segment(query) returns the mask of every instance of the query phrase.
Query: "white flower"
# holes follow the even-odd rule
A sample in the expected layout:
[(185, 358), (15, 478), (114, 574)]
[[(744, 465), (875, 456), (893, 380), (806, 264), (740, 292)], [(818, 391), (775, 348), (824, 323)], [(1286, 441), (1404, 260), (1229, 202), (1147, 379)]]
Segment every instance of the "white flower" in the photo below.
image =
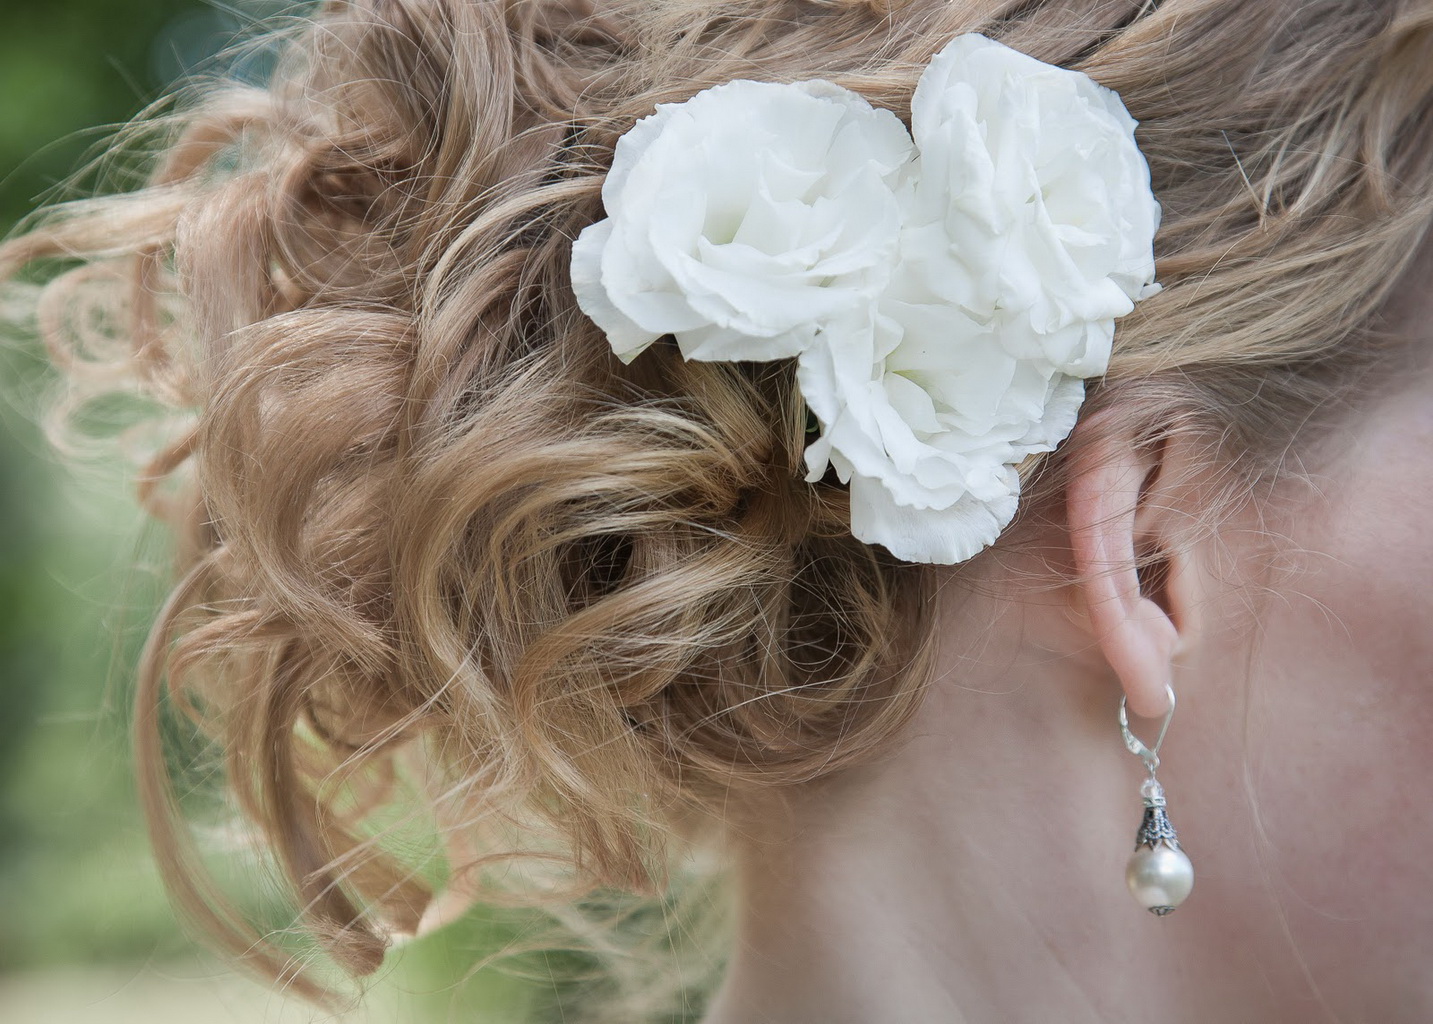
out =
[(1155, 291), (1153, 241), (1160, 214), (1130, 117), (1117, 96), (1079, 73), (1050, 66), (976, 34), (953, 39), (927, 67), (912, 99), (913, 142), (894, 118), (828, 82), (774, 85), (734, 81), (643, 120), (620, 141), (603, 194), (609, 218), (585, 230), (573, 249), (573, 285), (580, 304), (627, 361), (662, 334), (673, 333), (687, 358), (765, 360), (797, 356), (800, 393), (822, 428), (805, 453), (810, 481), (832, 469), (849, 486), (853, 535), (911, 562), (962, 562), (992, 543), (1016, 513), (1021, 460), (1054, 447), (1072, 430), (1084, 395), (1083, 379), (1106, 371), (1116, 319)]
[(1153, 238), (1160, 218), (1144, 159), (1133, 138), (1135, 124), (1115, 94), (1076, 72), (1054, 68), (976, 34), (954, 39), (928, 66), (911, 101), (919, 162), (902, 194), (903, 226), (899, 261), (887, 289), (866, 317), (835, 326), (801, 356), (797, 375), (803, 396), (822, 426), (822, 435), (807, 449), (808, 480), (819, 480), (830, 464), (849, 486), (853, 534), (908, 561), (947, 564), (966, 560), (993, 542), (1017, 511), (1020, 462), (1031, 454), (1052, 450), (1073, 428), (1084, 393), (1082, 378), (1105, 372), (1116, 319), (1154, 290)]
[(997, 332), (946, 306), (890, 299), (882, 301), (873, 321), (830, 330), (799, 358), (798, 379), (803, 397), (822, 425), (822, 435), (807, 448), (808, 480), (819, 481), (830, 464), (849, 486), (852, 532), (859, 540), (880, 544), (906, 561), (947, 564), (965, 561), (993, 542), (1015, 513), (1020, 485), (1015, 466), (1028, 455), (1050, 450), (1072, 430), (1084, 394), (1083, 381), (1010, 354)]
[(1134, 141), (1135, 124), (1117, 95), (1080, 73), (1052, 66), (973, 33), (956, 38), (934, 58), (922, 76), (912, 100), (912, 128), (920, 155), (920, 170), (908, 202), (903, 257), (907, 269), (937, 296), (985, 323), (998, 317), (1003, 341), (1019, 358), (1043, 358), (1068, 373), (1086, 376), (1102, 374), (1108, 362), (1114, 319), (1132, 311), (1135, 300), (1156, 292), (1152, 243), (1161, 211), (1150, 190), (1148, 165)]
[(886, 285), (894, 262), (901, 223), (893, 179), (912, 157), (912, 141), (899, 119), (852, 92), (819, 80), (789, 85), (736, 81), (700, 92), (684, 103), (663, 105), (621, 137), (602, 193), (608, 218), (584, 229), (572, 250), (572, 282), (580, 306), (606, 333), (617, 355), (628, 362), (660, 336), (673, 334), (687, 358), (715, 360), (766, 359), (794, 356), (808, 345), (821, 324), (870, 303)]

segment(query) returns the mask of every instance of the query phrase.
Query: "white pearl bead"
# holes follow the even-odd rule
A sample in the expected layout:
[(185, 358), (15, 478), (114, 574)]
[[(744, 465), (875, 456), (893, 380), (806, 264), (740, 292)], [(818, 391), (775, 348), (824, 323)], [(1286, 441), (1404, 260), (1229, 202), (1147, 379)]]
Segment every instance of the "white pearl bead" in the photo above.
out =
[(1126, 881), (1132, 895), (1142, 906), (1162, 916), (1181, 904), (1189, 895), (1193, 887), (1194, 875), (1192, 864), (1187, 856), (1180, 850), (1160, 843), (1153, 847), (1140, 847), (1130, 858), (1126, 873)]

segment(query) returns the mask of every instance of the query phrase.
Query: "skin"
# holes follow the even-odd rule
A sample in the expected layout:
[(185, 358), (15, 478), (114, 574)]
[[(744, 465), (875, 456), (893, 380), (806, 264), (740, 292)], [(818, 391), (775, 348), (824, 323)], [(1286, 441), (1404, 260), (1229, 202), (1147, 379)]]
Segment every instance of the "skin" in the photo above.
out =
[[(1107, 421), (1081, 422), (1097, 453), (1075, 469), (1066, 523), (1041, 541), (1081, 573), (1085, 582), (1052, 590), (1030, 585), (1034, 554), (975, 562), (975, 585), (942, 589), (939, 672), (914, 725), (882, 762), (810, 787), (737, 837), (739, 919), (733, 962), (706, 1024), (905, 1022), (1408, 1022), (1433, 1020), (1433, 901), (1427, 899), (1433, 816), (1427, 781), (1433, 771), (1433, 629), (1433, 531), (1433, 368), (1421, 361), (1363, 410), (1308, 478), (1287, 484), (1278, 504), (1238, 512), (1210, 536), (1189, 533), (1216, 482), (1198, 448), (1177, 439), (1149, 462)], [(1142, 765), (1121, 746), (1115, 714), (1122, 694), (1143, 715), (1162, 715), (1167, 680), (1179, 696), (1159, 775), (1197, 879), (1191, 899), (1167, 919), (1146, 914), (1124, 890), (1123, 871), (1140, 818)], [(1157, 592), (1134, 570), (1133, 551), (1153, 549), (1169, 559), (1170, 575)], [(1423, 300), (1407, 322), (1433, 323), (1433, 302)], [(1152, 743), (1159, 722), (1136, 720), (1136, 731)]]

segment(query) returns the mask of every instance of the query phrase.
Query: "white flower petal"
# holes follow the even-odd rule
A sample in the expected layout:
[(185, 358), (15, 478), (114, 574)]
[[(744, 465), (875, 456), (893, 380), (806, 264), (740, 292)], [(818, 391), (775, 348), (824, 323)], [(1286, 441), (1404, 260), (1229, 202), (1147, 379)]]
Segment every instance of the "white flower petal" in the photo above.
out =
[(1018, 504), (1018, 493), (1013, 490), (999, 500), (984, 502), (971, 499), (959, 501), (944, 509), (919, 509), (902, 506), (894, 502), (889, 491), (878, 482), (857, 476), (851, 479), (850, 492), (853, 535), (866, 543), (880, 544), (898, 558), (910, 562), (934, 564), (955, 564), (969, 559), (994, 542), (1013, 518)]
[(602, 221), (584, 228), (573, 245), (571, 260), (571, 276), (574, 292), (580, 308), (605, 332), (616, 355), (624, 362), (630, 362), (661, 334), (643, 330), (613, 305), (601, 281), (601, 260), (604, 247), (611, 232), (611, 221)]
[(1017, 446), (1022, 456), (1052, 450), (1067, 437), (1074, 427), (1085, 395), (1084, 380), (1057, 373), (1050, 383), (1041, 417), (1030, 420), (1030, 427), (1026, 434), (1018, 440)]
[(609, 218), (602, 230), (586, 230), (574, 259), (573, 284), (580, 306), (608, 332), (619, 355), (629, 359), (655, 336), (674, 333), (688, 356), (705, 359), (776, 359), (795, 355), (826, 322), (871, 302), (887, 285), (901, 230), (901, 212), (894, 191), (914, 153), (910, 136), (892, 112), (876, 109), (857, 94), (821, 80), (788, 85), (738, 81), (702, 91), (681, 104), (664, 104), (619, 139), (602, 195)]
[(786, 332), (763, 337), (756, 337), (731, 328), (712, 326), (676, 333), (675, 337), (685, 359), (700, 361), (765, 361), (798, 356), (810, 346), (815, 333), (814, 326), (798, 325)]

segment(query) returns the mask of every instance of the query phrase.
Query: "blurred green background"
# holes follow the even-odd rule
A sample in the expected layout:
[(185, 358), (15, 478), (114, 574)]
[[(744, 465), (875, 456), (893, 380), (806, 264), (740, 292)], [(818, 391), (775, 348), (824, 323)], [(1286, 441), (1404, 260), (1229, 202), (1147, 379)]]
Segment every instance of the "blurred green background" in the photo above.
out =
[[(161, 590), (157, 575), (133, 568), (162, 556), (162, 539), (145, 533), (125, 480), (96, 466), (73, 470), (48, 452), (33, 418), (52, 377), (33, 344), (0, 345), (4, 400), (0, 405), (0, 1020), (8, 1024), (334, 1020), (332, 1015), (290, 1002), (233, 976), (181, 936), (149, 856), (132, 793), (126, 731), (133, 664)], [(287, 5), (251, 0), (224, 7), (186, 0), (56, 0), (50, 4), (6, 5), (0, 39), (0, 228), (6, 231), (55, 191), (110, 132), (261, 17)], [(468, 979), (470, 964), (510, 933), (493, 922), (475, 918), (407, 948), (381, 976), (362, 1009), (341, 1019), (358, 1021), (536, 1020), (562, 1013), (522, 1008), (550, 1002), (555, 986), (526, 985), (488, 972)]]

